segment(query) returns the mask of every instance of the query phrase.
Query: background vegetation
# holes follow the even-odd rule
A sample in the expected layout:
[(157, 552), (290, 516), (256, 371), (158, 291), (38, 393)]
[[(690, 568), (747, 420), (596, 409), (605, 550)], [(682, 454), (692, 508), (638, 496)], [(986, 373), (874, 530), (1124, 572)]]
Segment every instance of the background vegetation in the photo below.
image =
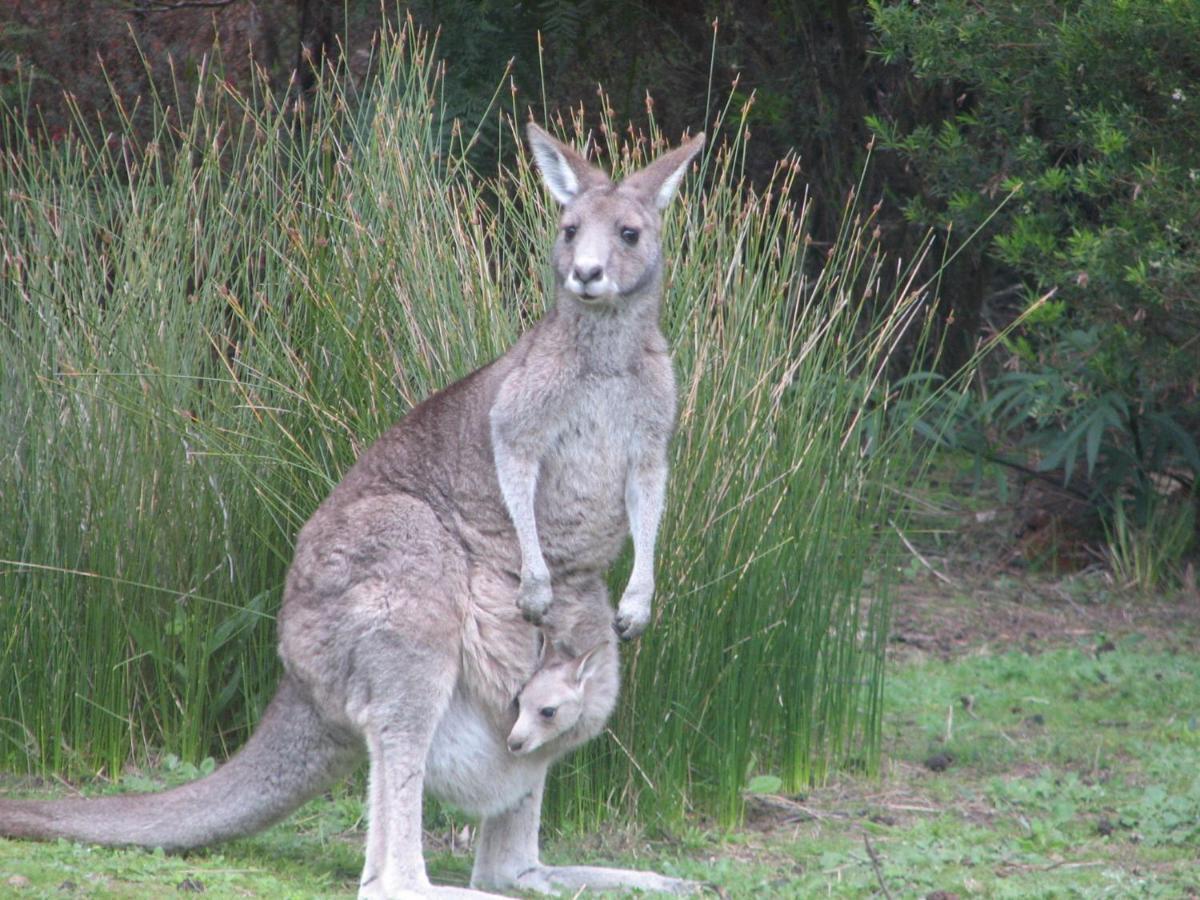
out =
[[(977, 263), (982, 284), (1004, 279), (1011, 305), (1024, 308), (1051, 294), (1007, 345), (1004, 370), (987, 381), (988, 398), (949, 426), (950, 440), (996, 455), (1024, 453), (1120, 523), (1128, 499), (1130, 518), (1150, 523), (1158, 506), (1192, 490), (1200, 467), (1197, 362), (1200, 358), (1200, 250), (1192, 236), (1200, 215), (1200, 6), (1192, 2), (1032, 2), (1016, 5), (949, 2), (914, 5), (871, 4), (884, 59), (906, 62), (919, 80), (954, 84), (959, 92), (952, 111), (904, 123), (891, 116), (868, 118), (883, 145), (906, 161), (919, 178), (920, 190), (902, 201), (907, 219), (948, 231), (986, 230)], [(983, 296), (958, 298), (956, 313), (975, 320), (997, 316)], [(1184, 500), (1175, 514), (1190, 531), (1192, 514)], [(1013, 199), (996, 215), (996, 203), (1005, 195)]]
[[(979, 381), (929, 425), (932, 438), (1009, 464), (1064, 487), (1068, 502), (1031, 510), (1030, 518), (1070, 519), (1059, 531), (1104, 544), (1114, 532), (1194, 534), (1200, 401), (1195, 229), (1200, 145), (1200, 11), (1189, 0), (1032, 0), (1000, 5), (961, 0), (761, 0), (645, 3), (641, 0), (541, 0), (517, 4), (472, 0), (379, 4), (372, 0), (204, 0), (24, 0), (0, 10), (0, 88), (53, 140), (77, 112), (111, 130), (128, 118), (143, 135), (153, 119), (149, 91), (194, 84), (203, 60), (248, 95), (260, 70), (270, 91), (302, 105), (321, 67), (337, 68), (355, 85), (367, 83), (377, 27), (407, 14), (439, 33), (445, 68), (439, 94), (447, 133), (455, 118), (476, 123), (489, 106), (498, 74), (507, 68), (517, 109), (589, 109), (587, 126), (654, 120), (669, 134), (711, 126), (731, 88), (754, 138), (743, 150), (744, 173), (760, 187), (772, 177), (776, 161), (793, 151), (801, 169), (792, 185), (806, 194), (811, 237), (822, 248), (836, 239), (848, 190), (858, 183), (867, 202), (884, 201), (876, 217), (881, 247), (903, 259), (915, 258), (930, 226), (944, 247), (927, 257), (923, 277), (939, 270), (940, 371), (952, 373), (1040, 298), (1051, 295), (980, 372)], [(510, 163), (513, 144), (494, 121), (478, 132), (470, 157), (485, 172)], [(192, 87), (172, 98), (169, 115), (188, 121)], [(878, 148), (864, 177), (863, 163), (872, 139)], [(209, 52), (215, 38), (224, 50), (217, 65)], [(29, 91), (17, 92), (18, 70)]]
[[(129, 115), (110, 133), (78, 123), (57, 140), (28, 132), (19, 116), (6, 117), (0, 236), (3, 282), (0, 352), (8, 387), (0, 400), (0, 488), (11, 512), (0, 521), (0, 753), (9, 769), (113, 773), (164, 748), (193, 763), (238, 745), (271, 691), (277, 672), (271, 627), (294, 534), (359, 451), (419, 399), (499, 354), (547, 303), (546, 244), (556, 213), (521, 149), (495, 178), (478, 176), (468, 163), (469, 135), (446, 127), (436, 57), (412, 27), (382, 38), (374, 77), (361, 92), (327, 72), (304, 106), (244, 95), (218, 75), (205, 72), (181, 127), (172, 93), (153, 97), (146, 130)], [(590, 822), (616, 809), (674, 822), (695, 808), (734, 822), (748, 777), (766, 770), (794, 790), (841, 766), (877, 767), (887, 599), (864, 606), (862, 580), (892, 508), (890, 469), (908, 465), (908, 432), (887, 427), (889, 362), (906, 331), (919, 331), (926, 290), (910, 265), (890, 296), (877, 301), (884, 269), (871, 212), (849, 201), (837, 239), (818, 254), (809, 235), (809, 208), (791, 201), (797, 166), (785, 160), (761, 191), (745, 183), (745, 107), (725, 108), (695, 182), (667, 220), (671, 288), (663, 319), (678, 360), (683, 396), (670, 505), (661, 537), (661, 625), (627, 652), (626, 699), (607, 739), (590, 744), (558, 778), (550, 802), (561, 820)], [(609, 121), (604, 155), (628, 171), (665, 146), (658, 130), (623, 141)], [(518, 147), (515, 108), (500, 139)]]

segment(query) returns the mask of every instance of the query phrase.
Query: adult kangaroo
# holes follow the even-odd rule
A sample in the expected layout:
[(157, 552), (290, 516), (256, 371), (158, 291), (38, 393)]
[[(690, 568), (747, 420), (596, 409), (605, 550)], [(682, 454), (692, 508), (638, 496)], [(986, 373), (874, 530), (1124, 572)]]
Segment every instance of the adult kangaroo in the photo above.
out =
[[(557, 304), (501, 357), (424, 401), (365, 451), (299, 532), (277, 623), (284, 674), (277, 692), (245, 747), (209, 776), (163, 793), (86, 800), (0, 801), (0, 835), (182, 850), (245, 835), (279, 820), (353, 766), (365, 751), (369, 760), (369, 827), (359, 897), (485, 896), (482, 892), (430, 886), (421, 852), (421, 809), (424, 790), (481, 817), (472, 887), (547, 891), (620, 886), (684, 892), (691, 884), (651, 873), (540, 864), (537, 845), (543, 780), (550, 762), (599, 732), (615, 703), (618, 677), (616, 640), (637, 637), (650, 620), (655, 543), (667, 480), (667, 447), (675, 422), (676, 390), (667, 344), (659, 326), (662, 274), (661, 215), (703, 143), (701, 134), (616, 184), (573, 150), (530, 123), (527, 138), (546, 187), (563, 209), (552, 255)], [(570, 727), (536, 740), (527, 708), (517, 729), (521, 690), (535, 674), (556, 667), (560, 678), (536, 682), (575, 690)], [(630, 534), (635, 561), (614, 617), (603, 578)], [(555, 637), (550, 653), (539, 658), (539, 628)]]

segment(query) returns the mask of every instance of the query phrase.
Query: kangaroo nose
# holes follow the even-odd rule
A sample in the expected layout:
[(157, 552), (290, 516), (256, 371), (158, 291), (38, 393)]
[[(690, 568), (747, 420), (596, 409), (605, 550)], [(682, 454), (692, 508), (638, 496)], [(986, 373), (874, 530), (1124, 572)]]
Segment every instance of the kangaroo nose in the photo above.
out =
[(519, 753), (522, 748), (524, 743), (522, 739), (510, 738), (507, 743), (509, 750), (514, 753)]
[(579, 282), (585, 285), (601, 277), (603, 273), (603, 267), (599, 265), (595, 265), (586, 269), (579, 267), (575, 267), (574, 273)]

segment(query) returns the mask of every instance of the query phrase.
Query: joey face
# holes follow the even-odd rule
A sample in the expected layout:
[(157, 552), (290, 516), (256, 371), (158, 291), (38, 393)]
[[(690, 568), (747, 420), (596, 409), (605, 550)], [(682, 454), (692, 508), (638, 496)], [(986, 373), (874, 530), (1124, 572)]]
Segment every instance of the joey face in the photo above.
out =
[(588, 191), (573, 199), (563, 211), (553, 252), (553, 264), (558, 283), (585, 304), (592, 304), (634, 294), (658, 277), (660, 218), (657, 213), (621, 190), (612, 186)]
[(538, 668), (516, 697), (517, 719), (510, 732), (507, 741), (508, 750), (515, 755), (529, 754), (568, 734), (580, 724), (589, 700), (587, 688), (602, 665), (607, 644), (600, 644), (578, 657), (561, 659), (551, 650), (546, 651)]
[(518, 717), (507, 739), (507, 746), (514, 755), (527, 755), (544, 746), (572, 729), (579, 721), (583, 707), (583, 685), (575, 685), (566, 665), (556, 665), (539, 670), (517, 697)]

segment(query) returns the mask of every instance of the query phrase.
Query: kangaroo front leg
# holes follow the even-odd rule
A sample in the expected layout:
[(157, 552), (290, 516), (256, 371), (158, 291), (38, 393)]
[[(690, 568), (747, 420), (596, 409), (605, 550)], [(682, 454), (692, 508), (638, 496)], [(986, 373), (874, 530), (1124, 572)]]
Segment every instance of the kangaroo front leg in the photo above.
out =
[(552, 601), (551, 583), (549, 569), (541, 551), (535, 516), (535, 502), (538, 472), (540, 464), (536, 453), (529, 448), (519, 446), (507, 436), (503, 417), (494, 413), (492, 419), (492, 434), (493, 454), (500, 490), (515, 530), (521, 555), (520, 583), (518, 605), (525, 619), (535, 624), (540, 624)]
[(654, 576), (655, 543), (664, 505), (668, 468), (664, 449), (646, 454), (631, 465), (626, 482), (625, 499), (634, 552), (634, 562), (629, 580), (620, 601), (614, 625), (619, 636), (626, 641), (642, 634), (650, 620), (652, 599), (655, 587)]

